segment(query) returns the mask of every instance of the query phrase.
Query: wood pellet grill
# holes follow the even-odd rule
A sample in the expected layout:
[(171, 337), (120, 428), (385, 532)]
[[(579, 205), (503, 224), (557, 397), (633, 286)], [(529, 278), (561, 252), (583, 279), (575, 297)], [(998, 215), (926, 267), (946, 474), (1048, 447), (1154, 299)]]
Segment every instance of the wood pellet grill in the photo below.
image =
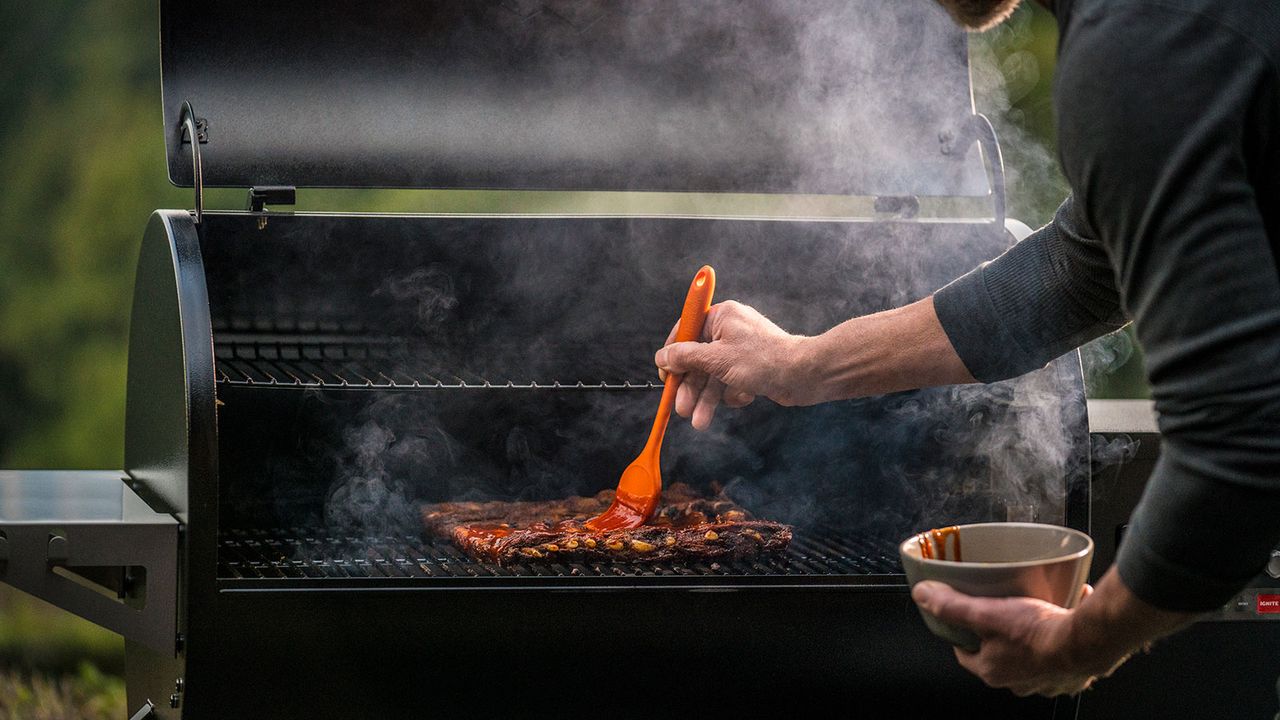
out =
[[(895, 542), (920, 529), (963, 521), (1033, 519), (1088, 529), (1089, 437), (1078, 354), (1014, 382), (786, 409), (764, 401), (721, 415), (706, 435), (674, 422), (663, 455), (666, 480), (723, 490), (757, 516), (795, 524), (795, 541), (784, 555), (710, 563), (497, 565), (473, 561), (415, 524), (417, 504), (458, 499), (550, 499), (608, 488), (638, 449), (660, 389), (650, 358), (676, 316), (687, 277), (704, 262), (718, 269), (721, 296), (754, 305), (792, 332), (817, 333), (848, 317), (913, 301), (1013, 243), (1026, 227), (1004, 218), (1004, 178), (994, 132), (972, 108), (966, 38), (932, 2), (580, 2), (192, 4), (161, 1), (164, 124), (171, 181), (196, 188), (195, 211), (156, 211), (141, 243), (131, 329), (124, 472), (5, 473), (0, 499), (0, 578), (125, 635), (130, 712), (139, 717), (514, 717), (579, 714), (601, 706), (623, 717), (803, 709), (832, 702), (853, 712), (946, 710), (959, 717), (1075, 717), (1076, 700), (1018, 699), (967, 676), (918, 618), (896, 558)], [(389, 215), (281, 212), (302, 186), (690, 192), (737, 199), (733, 213), (562, 215)], [(848, 213), (806, 217), (753, 210), (792, 194), (825, 196)], [(248, 211), (203, 209), (203, 187), (250, 187)], [(972, 217), (937, 216), (938, 199), (979, 211)]]

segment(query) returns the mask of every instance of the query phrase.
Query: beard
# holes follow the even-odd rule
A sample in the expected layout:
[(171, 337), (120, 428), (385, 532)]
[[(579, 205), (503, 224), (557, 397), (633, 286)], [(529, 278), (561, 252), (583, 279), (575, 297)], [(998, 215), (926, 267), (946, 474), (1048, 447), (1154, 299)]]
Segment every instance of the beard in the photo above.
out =
[(949, 12), (956, 21), (968, 30), (977, 31), (983, 31), (1005, 20), (1017, 7), (1022, 0), (935, 0)]

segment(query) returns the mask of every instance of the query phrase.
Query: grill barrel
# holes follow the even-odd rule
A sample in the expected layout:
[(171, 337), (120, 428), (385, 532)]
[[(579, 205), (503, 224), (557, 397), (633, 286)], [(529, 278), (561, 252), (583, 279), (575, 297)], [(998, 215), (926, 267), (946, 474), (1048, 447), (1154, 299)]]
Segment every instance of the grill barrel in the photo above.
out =
[[(502, 713), (558, 714), (607, 702), (621, 667), (689, 667), (697, 680), (656, 698), (643, 711), (758, 712), (784, 701), (778, 686), (816, 703), (857, 698), (871, 708), (891, 703), (908, 713), (946, 710), (958, 696), (990, 717), (1047, 717), (1074, 710), (1073, 701), (1026, 700), (982, 688), (926, 630), (907, 594), (893, 545), (927, 518), (883, 471), (885, 461), (916, 478), (916, 491), (945, 499), (940, 516), (1003, 517), (1004, 503), (982, 483), (987, 462), (963, 451), (962, 429), (1024, 423), (1008, 400), (1031, 390), (1055, 398), (1073, 460), (1042, 509), (1079, 528), (1088, 473), (1079, 359), (1058, 361), (1026, 385), (992, 386), (966, 398), (982, 410), (938, 423), (912, 421), (956, 403), (946, 391), (786, 411), (763, 402), (720, 419), (714, 444), (677, 425), (669, 432), (668, 475), (704, 487), (731, 480), (736, 500), (758, 517), (797, 523), (794, 543), (783, 555), (732, 562), (668, 564), (495, 565), (476, 561), (413, 527), (335, 528), (323, 513), (331, 489), (362, 457), (342, 450), (346, 431), (377, 419), (395, 438), (449, 436), (451, 443), (422, 446), (435, 471), (416, 461), (383, 467), (414, 501), (440, 502), (477, 490), (487, 497), (543, 499), (598, 491), (634, 451), (616, 438), (641, 435), (657, 389), (648, 360), (655, 340), (636, 328), (666, 326), (665, 276), (682, 285), (685, 255), (714, 264), (723, 278), (742, 278), (732, 293), (807, 333), (848, 316), (922, 296), (980, 255), (995, 255), (1011, 238), (989, 224), (790, 222), (658, 219), (468, 218), (278, 215), (263, 227), (252, 214), (208, 212), (197, 231), (187, 213), (158, 213), (145, 239), (132, 333), (128, 469), (157, 502), (171, 502), (185, 526), (180, 653), (171, 659), (130, 643), (128, 671), (131, 707), (184, 681), (177, 711), (185, 718), (230, 714), (283, 716)], [(515, 296), (499, 289), (544, 258), (578, 250), (580, 266), (627, 266), (641, 246), (672, 260), (643, 269), (648, 281), (611, 306), (612, 287), (568, 294), (576, 265)], [(378, 293), (387, 276), (427, 263), (454, 280), (460, 305), (485, 311), (448, 319), (460, 332), (422, 332), (417, 300)], [(620, 322), (592, 327), (598, 356), (573, 363), (577, 347), (555, 327), (524, 330), (533, 317), (571, 307), (610, 308)], [(788, 273), (816, 274), (822, 286), (852, 289), (818, 314), (816, 298), (754, 291), (798, 286)], [(848, 284), (870, 267), (880, 267), (889, 247), (915, 249), (893, 283)], [(765, 238), (792, 251), (795, 268), (768, 264), (769, 245), (739, 241)], [(596, 435), (558, 437), (550, 428), (593, 418)], [(617, 638), (611, 661), (565, 662), (565, 658), (599, 658), (598, 637)], [(559, 458), (565, 466), (550, 476), (535, 473), (538, 457)], [(518, 658), (495, 684), (493, 658)], [(375, 411), (388, 405), (408, 414), (381, 420)], [(556, 454), (594, 443), (602, 448), (586, 454)], [(156, 293), (171, 293), (175, 301), (157, 310)], [(781, 271), (766, 283), (751, 268)], [(544, 345), (525, 344), (541, 332), (555, 339)], [(156, 402), (179, 392), (186, 402)]]

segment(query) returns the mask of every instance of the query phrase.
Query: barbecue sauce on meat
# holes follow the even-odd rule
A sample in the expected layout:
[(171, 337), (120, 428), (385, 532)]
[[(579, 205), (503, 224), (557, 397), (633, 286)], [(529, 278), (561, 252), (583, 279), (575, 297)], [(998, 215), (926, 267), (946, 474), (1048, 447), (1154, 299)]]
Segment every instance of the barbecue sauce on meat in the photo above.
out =
[[(690, 511), (681, 514), (674, 518), (657, 514), (643, 527), (682, 529), (711, 523), (711, 519), (702, 511)], [(469, 539), (491, 541), (510, 536), (516, 529), (508, 523), (479, 523), (462, 527), (456, 532)], [(530, 528), (548, 532), (589, 534), (598, 537), (604, 537), (609, 531), (592, 529), (572, 519), (567, 519), (552, 523), (535, 523)], [(739, 512), (729, 511), (729, 520), (741, 519), (744, 515)]]
[(466, 530), (466, 535), (490, 540), (505, 537), (511, 534), (512, 530), (510, 524), (503, 523), (501, 524), (480, 524), (468, 526)]
[(917, 541), (923, 558), (930, 559), (948, 560), (947, 553), (947, 537), (953, 538), (954, 556), (954, 562), (962, 562), (961, 540), (958, 526), (951, 526), (939, 529), (934, 529), (917, 535)]
[(581, 562), (657, 562), (740, 558), (785, 550), (791, 539), (791, 528), (779, 523), (751, 519), (747, 512), (723, 496), (703, 497), (677, 482), (664, 494), (670, 503), (659, 508), (646, 524), (634, 529), (600, 532), (585, 523), (613, 499), (614, 492), (604, 491), (591, 498), (577, 497), (551, 501), (479, 502), (444, 503), (424, 506), (422, 512), (428, 533), (449, 538), (467, 554), (479, 560), (502, 563), (542, 561)]
[(645, 523), (645, 512), (641, 509), (649, 503), (651, 499), (634, 497), (620, 488), (616, 492), (616, 498), (609, 508), (601, 515), (587, 521), (586, 528), (591, 531), (599, 533), (638, 527)]

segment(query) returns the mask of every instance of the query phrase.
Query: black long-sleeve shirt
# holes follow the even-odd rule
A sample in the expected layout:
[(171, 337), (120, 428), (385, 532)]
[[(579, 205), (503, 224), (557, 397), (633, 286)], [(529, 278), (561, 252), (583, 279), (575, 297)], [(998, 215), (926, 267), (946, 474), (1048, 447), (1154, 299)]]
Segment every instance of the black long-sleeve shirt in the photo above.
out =
[(934, 302), (943, 327), (972, 375), (986, 382), (1023, 373), (1132, 319), (1143, 348), (1163, 440), (1161, 458), (1133, 518), (1117, 559), (1121, 578), (1140, 599), (1169, 610), (1202, 611), (1220, 606), (1259, 572), (1280, 540), (1280, 3), (1275, 0), (1059, 0), (1054, 4), (1061, 31), (1055, 88), (1060, 159), (1073, 193), (1047, 225), (1002, 255), (937, 292)]

